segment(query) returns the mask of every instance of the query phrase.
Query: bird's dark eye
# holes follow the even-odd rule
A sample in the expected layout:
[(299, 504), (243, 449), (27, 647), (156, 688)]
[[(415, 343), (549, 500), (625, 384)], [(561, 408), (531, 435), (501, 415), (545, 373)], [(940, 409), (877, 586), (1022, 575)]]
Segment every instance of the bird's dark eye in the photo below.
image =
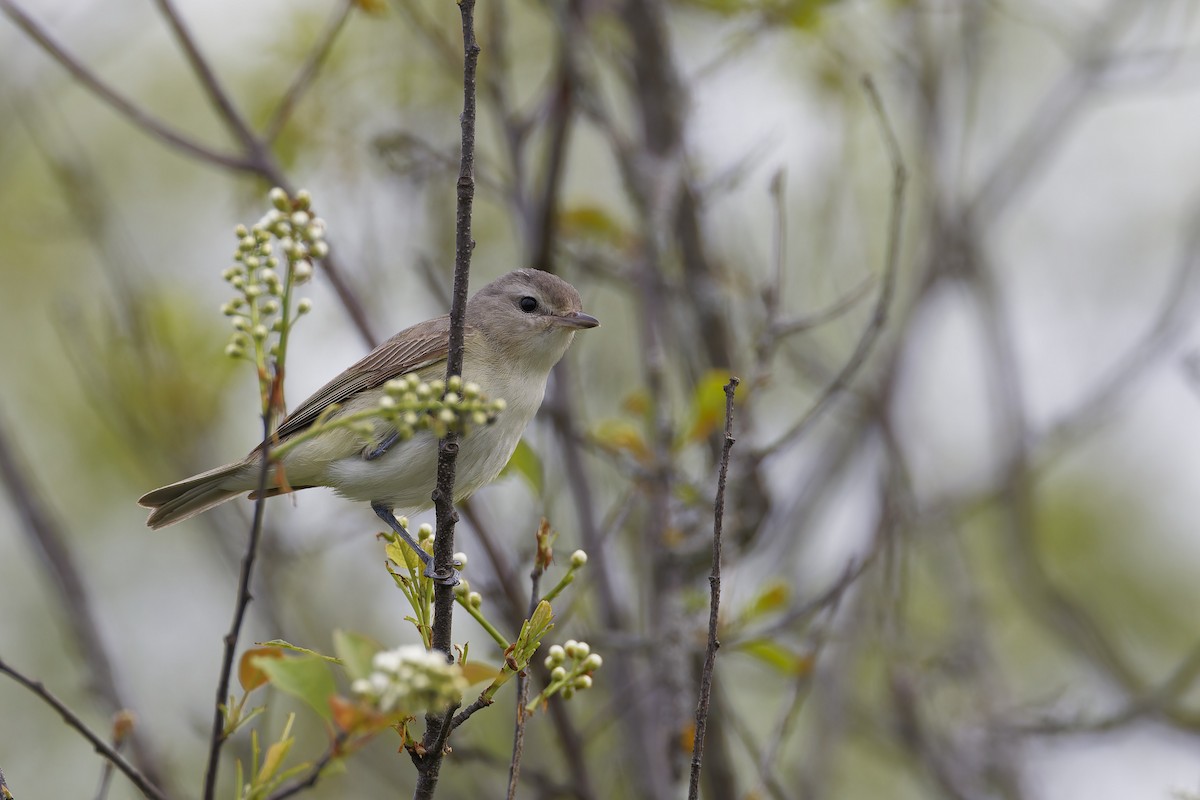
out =
[(537, 310), (539, 304), (535, 298), (530, 296), (523, 296), (518, 302), (519, 309), (526, 313), (532, 313)]

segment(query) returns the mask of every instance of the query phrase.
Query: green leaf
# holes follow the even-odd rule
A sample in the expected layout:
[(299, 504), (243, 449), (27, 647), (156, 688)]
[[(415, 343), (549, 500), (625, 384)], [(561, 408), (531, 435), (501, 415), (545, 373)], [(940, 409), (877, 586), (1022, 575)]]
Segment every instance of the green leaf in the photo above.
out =
[(382, 649), (382, 645), (374, 640), (361, 634), (339, 630), (333, 631), (333, 640), (334, 650), (352, 681), (368, 677), (372, 671), (374, 655)]
[(765, 639), (750, 641), (738, 646), (737, 650), (744, 652), (785, 675), (798, 677), (807, 674), (811, 669), (813, 660), (810, 656), (795, 653), (774, 641)]
[(329, 698), (337, 692), (334, 679), (325, 658), (316, 654), (282, 659), (259, 657), (255, 659), (255, 665), (267, 674), (272, 685), (282, 691), (299, 699), (314, 709), (327, 721), (332, 721), (332, 714), (329, 704)]
[(782, 579), (775, 579), (766, 583), (758, 594), (743, 610), (740, 621), (744, 623), (773, 612), (780, 610), (786, 606), (790, 598), (790, 584)]
[(501, 473), (501, 477), (516, 473), (526, 480), (534, 494), (540, 496), (544, 488), (543, 465), (538, 455), (523, 438), (518, 444), (511, 457)]

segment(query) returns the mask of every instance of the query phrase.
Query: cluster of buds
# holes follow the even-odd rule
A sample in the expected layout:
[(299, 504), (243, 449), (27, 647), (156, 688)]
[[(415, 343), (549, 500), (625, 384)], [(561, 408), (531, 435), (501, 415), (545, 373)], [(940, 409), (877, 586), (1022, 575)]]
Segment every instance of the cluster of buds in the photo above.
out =
[(415, 373), (391, 380), (384, 385), (385, 392), (380, 401), (382, 416), (394, 426), (402, 442), (409, 439), (418, 431), (424, 429), (431, 430), (439, 439), (451, 431), (462, 434), (471, 426), (480, 426), (493, 423), (506, 406), (503, 399), (490, 400), (482, 392), (478, 384), (463, 381), (459, 376), (451, 376), (449, 380), (422, 381)]
[(225, 270), (223, 277), (238, 293), (222, 307), (222, 313), (231, 318), (234, 332), (224, 352), (233, 359), (247, 357), (252, 346), (255, 360), (260, 360), (264, 352), (278, 358), (283, 347), (278, 341), (268, 345), (266, 340), (275, 332), (286, 342), (286, 333), (296, 318), (311, 310), (311, 300), (301, 298), (292, 309), (291, 288), (312, 278), (315, 261), (328, 255), (324, 221), (312, 214), (310, 193), (302, 190), (293, 198), (279, 187), (268, 193), (273, 208), (253, 226), (238, 225), (235, 231), (238, 243), (233, 266)]
[(468, 685), (459, 665), (448, 662), (442, 654), (428, 651), (417, 645), (408, 645), (393, 650), (377, 652), (372, 661), (373, 670), (367, 678), (356, 680), (351, 687), (352, 691), (369, 702), (382, 713), (401, 712), (412, 714), (428, 711), (438, 711), (460, 700)]
[(548, 697), (560, 690), (564, 699), (570, 699), (575, 693), (592, 687), (592, 674), (602, 666), (602, 659), (599, 654), (591, 652), (590, 647), (586, 642), (568, 640), (562, 645), (552, 645), (545, 660), (545, 665), (550, 671), (551, 682), (542, 693), (542, 697)]

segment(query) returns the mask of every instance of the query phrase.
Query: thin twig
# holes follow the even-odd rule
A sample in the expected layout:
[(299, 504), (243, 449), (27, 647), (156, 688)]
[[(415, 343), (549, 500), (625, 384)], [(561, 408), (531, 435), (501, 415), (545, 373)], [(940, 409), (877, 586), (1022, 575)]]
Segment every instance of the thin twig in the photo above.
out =
[[(447, 379), (462, 374), (464, 351), (465, 315), (473, 244), (471, 226), (473, 206), (476, 109), (476, 75), (479, 51), (474, 29), (474, 0), (460, 0), (463, 41), (463, 111), (461, 117), (461, 143), (460, 170), (457, 184), (455, 262), (447, 363)], [(434, 568), (439, 575), (453, 572), (454, 528), (458, 518), (452, 503), (459, 446), (456, 433), (451, 432), (439, 442), (436, 485), (433, 495), (436, 517), (436, 534), (434, 548)], [(427, 714), (422, 754), (418, 762), (418, 777), (413, 800), (425, 800), (434, 797), (445, 745), (457, 705), (442, 712)], [(434, 591), (434, 606), (431, 645), (451, 659), (454, 587), (436, 581)]]
[(216, 694), (208, 758), (205, 774), (203, 796), (207, 800), (212, 800), (215, 794), (220, 752), (226, 739), (224, 706), (230, 701), (228, 695), (237, 644), (247, 608), (252, 598), (249, 587), (263, 527), (265, 500), (271, 461), (269, 449), (272, 413), (269, 409), (263, 415), (263, 450), (253, 519), (239, 577), (235, 609), (230, 629), (224, 638), (224, 650)]
[(60, 700), (45, 688), (43, 684), (24, 675), (0, 659), (0, 672), (7, 674), (57, 711), (66, 723), (87, 739), (97, 752), (116, 766), (150, 800), (166, 800), (166, 795), (143, 773), (127, 760), (101, 737), (93, 731), (73, 712)]
[(731, 450), (735, 440), (732, 435), (734, 399), (739, 380), (732, 376), (724, 388), (726, 399), (724, 438), (719, 466), (717, 490), (714, 508), (714, 522), (712, 568), (710, 579), (710, 610), (707, 648), (701, 673), (699, 698), (697, 706), (689, 785), (689, 800), (698, 800), (700, 775), (707, 723), (716, 653), (720, 645), (717, 637), (718, 629), (720, 598), (720, 577), (722, 550), (722, 532), (727, 476)]
[(312, 765), (305, 776), (282, 788), (270, 796), (267, 800), (284, 800), (306, 790), (313, 788), (322, 776), (323, 770), (335, 759), (342, 755), (341, 749), (347, 739), (347, 734), (343, 731), (338, 734), (324, 755)]
[[(528, 702), (529, 678), (525, 672), (519, 672), (517, 676), (517, 696), (513, 743), (506, 800), (514, 800), (520, 773), (521, 760), (523, 751), (526, 720), (525, 707)], [(542, 559), (541, 536), (538, 537), (539, 546), (535, 552), (534, 566), (530, 574), (531, 586), (530, 599), (527, 612), (527, 618), (532, 618), (539, 602), (540, 592), (540, 580), (544, 572), (545, 564)], [(548, 525), (544, 518), (542, 525)]]

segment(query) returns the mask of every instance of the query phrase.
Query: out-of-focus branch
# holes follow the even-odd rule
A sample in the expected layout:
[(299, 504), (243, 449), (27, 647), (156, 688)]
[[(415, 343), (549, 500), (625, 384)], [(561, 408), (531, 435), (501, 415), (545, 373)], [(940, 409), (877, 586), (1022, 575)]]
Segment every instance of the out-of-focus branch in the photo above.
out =
[(269, 144), (274, 143), (282, 132), (303, 95), (312, 85), (321, 69), (356, 5), (356, 0), (342, 0), (341, 4), (334, 12), (328, 24), (309, 54), (295, 78), (288, 87), (271, 117), (265, 126), (262, 135), (263, 140)]
[(865, 363), (880, 337), (886, 323), (894, 294), (899, 264), (906, 192), (907, 170), (898, 143), (880, 97), (870, 76), (864, 76), (862, 82), (870, 105), (880, 129), (893, 172), (886, 252), (880, 290), (869, 321), (850, 357), (835, 377), (811, 406), (785, 433), (753, 454), (753, 459), (760, 460), (776, 453), (792, 444), (802, 436), (817, 417), (840, 393), (846, 389)]
[(219, 152), (188, 137), (165, 124), (127, 99), (108, 85), (63, 47), (13, 0), (0, 0), (0, 7), (10, 20), (83, 86), (110, 107), (131, 121), (134, 125), (163, 142), (187, 154), (208, 162), (239, 171), (252, 170), (251, 160), (242, 155)]
[[(242, 152), (238, 155), (222, 153), (200, 144), (173, 130), (111, 88), (56, 41), (12, 0), (0, 0), (0, 9), (25, 33), (87, 89), (139, 128), (155, 138), (203, 162), (240, 172), (254, 174), (294, 195), (295, 187), (274, 158), (269, 147), (270, 138), (256, 135), (237, 110), (201, 53), (183, 22), (169, 0), (155, 0), (184, 51), (223, 123), (232, 133)], [(380, 341), (373, 331), (359, 298), (346, 279), (340, 259), (334, 251), (323, 260), (323, 271), (365, 344), (372, 347)]]
[(167, 796), (143, 773), (127, 760), (113, 747), (100, 736), (93, 731), (68, 707), (54, 695), (40, 682), (29, 678), (0, 659), (0, 672), (8, 675), (57, 711), (66, 723), (87, 739), (98, 753), (117, 767), (149, 800), (167, 800)]
[[(94, 604), (62, 530), (48, 506), (35, 488), (9, 439), (4, 425), (0, 421), (0, 478), (17, 512), (24, 523), (22, 530), (58, 589), (57, 594), (63, 605), (64, 616), (86, 663), (89, 684), (111, 713), (117, 713), (130, 707), (119, 685), (114, 666), (97, 624)], [(132, 754), (152, 783), (160, 786), (162, 770), (153, 751), (142, 735), (135, 731), (131, 735)]]

